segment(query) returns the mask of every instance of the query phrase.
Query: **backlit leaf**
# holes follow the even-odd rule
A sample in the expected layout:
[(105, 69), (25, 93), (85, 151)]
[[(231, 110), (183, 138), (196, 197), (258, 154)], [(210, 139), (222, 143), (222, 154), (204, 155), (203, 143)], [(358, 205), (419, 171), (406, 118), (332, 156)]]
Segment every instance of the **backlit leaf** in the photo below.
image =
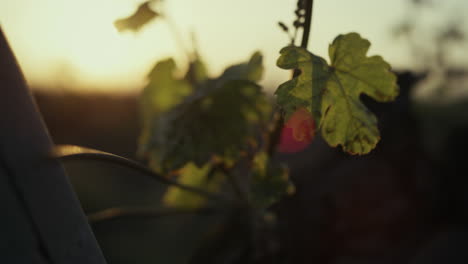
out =
[(249, 61), (245, 63), (234, 65), (227, 68), (219, 78), (220, 81), (235, 80), (237, 79), (248, 80), (255, 82), (260, 81), (262, 77), (264, 69), (262, 64), (263, 58), (260, 52), (255, 52), (251, 57)]
[(142, 119), (142, 133), (140, 136), (140, 148), (139, 152), (144, 152), (147, 150), (142, 147), (148, 146), (151, 136), (151, 134), (155, 120), (160, 116), (160, 114), (171, 109), (178, 104), (188, 95), (192, 92), (192, 87), (189, 82), (183, 79), (179, 79), (175, 78), (176, 65), (173, 59), (168, 59), (158, 62), (152, 69), (148, 76), (149, 81), (147, 85), (143, 90), (141, 97), (140, 104)]
[[(230, 67), (217, 79), (207, 79), (206, 74), (201, 70), (192, 83), (185, 81), (180, 81), (179, 86), (184, 87), (187, 83), (193, 92), (176, 105), (172, 105), (169, 110), (152, 117), (147, 128), (142, 137), (149, 136), (141, 142), (140, 148), (150, 161), (152, 168), (159, 172), (166, 173), (182, 168), (189, 162), (193, 162), (197, 167), (202, 167), (213, 159), (222, 159), (225, 164), (232, 164), (243, 156), (250, 143), (255, 140), (258, 132), (258, 127), (268, 120), (271, 108), (270, 103), (260, 87), (252, 81), (259, 80), (262, 72), (261, 57), (260, 53), (255, 53), (248, 63), (241, 64)], [(175, 84), (176, 80), (172, 80), (171, 84)], [(141, 100), (151, 100), (146, 97)]]
[(365, 94), (380, 102), (387, 102), (395, 99), (398, 93), (398, 87), (396, 83), (396, 76), (390, 72), (390, 65), (379, 56), (366, 57), (366, 54), (370, 46), (370, 42), (362, 38), (356, 33), (350, 33), (338, 36), (329, 47), (330, 65), (323, 59), (302, 48), (291, 46), (286, 47), (281, 50), (281, 55), (277, 62), (278, 66), (284, 69), (299, 69), (302, 73), (297, 77), (281, 85), (276, 92), (278, 102), (283, 108), (287, 116), (291, 115), (297, 109), (303, 107), (312, 113), (324, 139), (333, 147), (341, 145), (344, 150), (352, 154), (365, 154), (374, 149), (380, 138), (377, 126), (377, 120), (374, 114), (370, 112), (360, 100), (360, 95)]

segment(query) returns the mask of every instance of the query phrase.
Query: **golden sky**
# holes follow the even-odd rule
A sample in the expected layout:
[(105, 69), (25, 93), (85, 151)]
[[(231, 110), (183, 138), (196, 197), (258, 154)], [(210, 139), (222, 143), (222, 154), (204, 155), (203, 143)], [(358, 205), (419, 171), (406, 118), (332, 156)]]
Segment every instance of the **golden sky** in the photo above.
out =
[[(138, 90), (143, 86), (146, 74), (157, 60), (173, 56), (182, 67), (185, 62), (174, 42), (165, 23), (161, 21), (155, 21), (138, 33), (118, 33), (113, 25), (114, 20), (131, 14), (142, 1), (136, 0), (0, 0), (0, 23), (10, 42), (28, 81), (33, 86), (63, 86), (86, 89)], [(291, 75), (286, 71), (276, 68), (275, 64), (280, 48), (288, 44), (288, 37), (277, 26), (278, 20), (288, 24), (292, 22), (296, 0), (165, 0), (166, 9), (189, 45), (191, 32), (195, 33), (199, 51), (213, 75), (219, 74), (226, 66), (247, 59), (254, 51), (259, 50), (264, 54), (266, 70), (264, 85), (274, 86), (284, 81)], [(403, 44), (396, 44), (390, 34), (392, 26), (405, 15), (406, 0), (315, 0), (310, 50), (326, 58), (328, 44), (339, 34), (355, 31), (372, 42), (370, 54), (380, 54), (395, 67), (404, 67), (411, 64)], [(464, 0), (446, 0), (450, 7)]]

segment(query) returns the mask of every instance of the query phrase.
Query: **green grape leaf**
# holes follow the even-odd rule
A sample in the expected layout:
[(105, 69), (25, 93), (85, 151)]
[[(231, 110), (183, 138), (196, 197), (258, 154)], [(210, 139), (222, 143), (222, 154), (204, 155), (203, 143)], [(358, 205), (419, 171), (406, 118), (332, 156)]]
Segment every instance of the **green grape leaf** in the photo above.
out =
[(269, 105), (259, 86), (249, 81), (229, 81), (223, 86), (213, 90), (207, 94), (200, 95), (196, 93), (183, 103), (172, 111), (164, 115), (158, 122), (159, 129), (153, 131), (153, 150), (150, 156), (154, 161), (153, 165), (160, 164), (154, 169), (158, 171), (167, 172), (180, 168), (188, 162), (193, 160), (199, 167), (215, 158), (222, 158), (226, 164), (231, 164), (241, 157), (249, 142), (256, 135), (254, 125), (266, 119), (269, 111)]
[(125, 18), (119, 19), (114, 22), (114, 26), (116, 27), (119, 32), (128, 31), (138, 32), (141, 28), (155, 18), (159, 16), (159, 14), (150, 8), (150, 1), (146, 1), (139, 6), (135, 13)]
[(366, 55), (371, 43), (356, 33), (350, 33), (345, 35), (339, 35), (329, 47), (330, 65), (322, 58), (313, 54), (302, 48), (291, 46), (286, 47), (281, 50), (281, 55), (277, 62), (278, 67), (285, 69), (299, 69), (302, 73), (297, 77), (279, 86), (276, 93), (278, 103), (284, 110), (287, 116), (291, 115), (295, 110), (303, 107), (312, 113), (325, 140), (333, 147), (341, 145), (344, 151), (354, 154), (365, 154), (370, 152), (376, 145), (380, 139), (377, 123), (377, 119), (360, 100), (360, 95), (365, 94), (380, 102), (388, 102), (394, 100), (398, 94), (398, 87), (396, 83), (396, 77), (390, 70), (390, 65), (379, 56), (366, 57)]
[[(224, 181), (225, 177), (222, 173), (214, 172), (213, 175), (208, 175), (212, 168), (212, 165), (208, 163), (202, 167), (199, 167), (193, 163), (188, 163), (180, 170), (180, 174), (178, 177), (178, 181), (183, 184), (214, 192), (218, 190)], [(202, 206), (206, 203), (206, 198), (197, 194), (180, 189), (180, 187), (170, 186), (163, 197), (164, 204), (171, 207), (180, 208), (198, 208)]]
[(286, 167), (270, 160), (267, 153), (263, 152), (258, 152), (254, 158), (253, 162), (253, 166), (251, 181), (250, 199), (255, 207), (260, 208), (266, 208), (278, 201), (283, 196), (289, 194), (293, 194), (295, 190), (294, 185), (289, 180), (289, 172)]
[[(144, 132), (142, 137), (147, 136), (147, 140), (141, 140), (140, 148), (150, 161), (150, 166), (158, 172), (167, 173), (182, 168), (189, 162), (194, 162), (199, 168), (214, 159), (221, 160), (229, 166), (244, 155), (249, 143), (255, 140), (260, 125), (266, 123), (271, 112), (271, 105), (260, 86), (254, 83), (262, 74), (261, 57), (260, 53), (255, 53), (248, 63), (233, 66), (226, 70), (218, 79), (207, 79), (206, 74), (198, 74), (198, 83), (192, 84), (188, 81), (178, 83), (183, 86), (187, 83), (191, 86), (192, 93), (170, 109), (157, 115), (153, 115), (147, 123), (150, 124)], [(152, 99), (142, 98), (143, 101)]]
[[(142, 133), (140, 136), (139, 142), (140, 147), (148, 146), (148, 144), (151, 138), (151, 133), (154, 120), (162, 113), (171, 109), (178, 104), (187, 96), (192, 93), (192, 87), (189, 82), (183, 79), (177, 79), (174, 77), (176, 70), (176, 65), (173, 59), (169, 59), (158, 62), (148, 75), (149, 82), (143, 90), (140, 101), (140, 110), (142, 117)], [(139, 149), (140, 153), (147, 151), (143, 147)]]
[(160, 112), (164, 112), (179, 104), (184, 98), (192, 92), (192, 87), (188, 81), (184, 79), (177, 79), (174, 77), (176, 69), (176, 65), (173, 59), (167, 59), (156, 64), (148, 76), (149, 80), (148, 85), (144, 88), (142, 96), (143, 101), (149, 103), (153, 111)]
[(218, 80), (224, 82), (228, 80), (236, 80), (240, 79), (245, 80), (249, 80), (255, 82), (257, 82), (261, 80), (264, 70), (262, 62), (263, 62), (263, 57), (260, 52), (255, 52), (247, 63), (237, 64), (239, 65), (234, 65), (226, 69)]

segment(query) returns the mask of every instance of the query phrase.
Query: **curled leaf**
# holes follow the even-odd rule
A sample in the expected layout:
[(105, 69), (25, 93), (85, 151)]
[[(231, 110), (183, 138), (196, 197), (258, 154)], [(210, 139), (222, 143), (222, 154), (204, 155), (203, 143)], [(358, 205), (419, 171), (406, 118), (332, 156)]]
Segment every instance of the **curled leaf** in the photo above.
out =
[(125, 18), (119, 19), (114, 22), (114, 26), (116, 27), (119, 32), (129, 31), (138, 32), (141, 28), (159, 15), (159, 14), (151, 9), (150, 4), (150, 0), (141, 4), (135, 12), (135, 13)]

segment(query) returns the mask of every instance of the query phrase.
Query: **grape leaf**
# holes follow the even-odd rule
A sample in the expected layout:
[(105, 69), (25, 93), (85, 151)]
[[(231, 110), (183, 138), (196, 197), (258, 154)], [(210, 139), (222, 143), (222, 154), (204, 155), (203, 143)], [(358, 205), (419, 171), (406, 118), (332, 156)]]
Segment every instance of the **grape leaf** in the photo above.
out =
[(255, 52), (247, 63), (245, 63), (234, 65), (226, 69), (220, 77), (218, 81), (223, 81), (240, 79), (249, 80), (255, 82), (257, 82), (261, 80), (264, 71), (262, 63), (263, 61), (263, 57), (260, 52)]
[(330, 65), (322, 58), (313, 54), (302, 48), (291, 46), (286, 47), (281, 50), (281, 55), (277, 62), (278, 67), (285, 69), (300, 69), (301, 75), (279, 86), (276, 92), (278, 103), (284, 110), (289, 117), (296, 109), (303, 107), (312, 113), (324, 139), (333, 147), (341, 145), (344, 150), (352, 154), (366, 154), (374, 148), (380, 139), (380, 135), (377, 126), (377, 119), (360, 100), (360, 95), (365, 94), (380, 102), (387, 102), (395, 99), (398, 94), (398, 87), (396, 83), (396, 77), (390, 70), (390, 65), (379, 56), (366, 57), (366, 55), (371, 43), (356, 33), (351, 33), (344, 35), (339, 35), (329, 47)]
[(255, 207), (260, 208), (266, 208), (268, 207), (280, 199), (283, 195), (294, 193), (295, 189), (293, 184), (289, 180), (289, 172), (286, 167), (270, 160), (267, 153), (263, 152), (258, 152), (254, 158), (253, 162), (253, 166), (250, 194), (250, 199)]
[(114, 26), (116, 27), (119, 32), (128, 31), (138, 32), (144, 25), (148, 23), (159, 15), (157, 12), (153, 11), (150, 7), (150, 0), (141, 4), (135, 12), (135, 13), (125, 18), (119, 19), (114, 22)]
[[(150, 105), (153, 111), (160, 112), (166, 111), (178, 104), (188, 95), (192, 92), (192, 88), (190, 84), (187, 80), (174, 78), (176, 69), (176, 65), (173, 59), (168, 59), (157, 63), (148, 75), (149, 81), (148, 85), (143, 89), (142, 100)], [(196, 63), (202, 63), (197, 61)]]
[(267, 118), (265, 109), (269, 106), (259, 86), (247, 81), (229, 81), (224, 85), (208, 94), (201, 96), (193, 96), (174, 110), (166, 114), (158, 123), (159, 129), (154, 131), (153, 136), (154, 151), (150, 154), (156, 164), (160, 164), (156, 169), (165, 172), (177, 169), (190, 161), (194, 161), (199, 167), (214, 158), (222, 158), (226, 164), (230, 164), (241, 157), (250, 139), (255, 137), (254, 125)]
[(199, 78), (205, 74), (198, 75), (198, 81), (191, 85), (193, 92), (179, 103), (157, 116), (153, 116), (151, 121), (146, 121), (151, 124), (142, 135), (149, 135), (148, 139), (142, 141), (140, 147), (149, 159), (151, 167), (159, 172), (166, 173), (182, 168), (189, 162), (194, 162), (196, 166), (201, 167), (213, 159), (221, 159), (228, 165), (234, 162), (244, 154), (249, 142), (255, 140), (258, 130), (258, 125), (264, 124), (268, 120), (271, 109), (269, 101), (258, 85), (252, 81), (260, 79), (263, 68), (261, 62), (262, 58), (259, 53), (255, 53), (248, 63), (241, 64), (230, 67), (218, 78), (214, 79)]
[[(176, 65), (173, 59), (169, 59), (158, 62), (148, 75), (149, 82), (143, 90), (140, 101), (140, 110), (142, 117), (142, 133), (139, 140), (140, 144), (139, 152), (142, 153), (146, 151), (143, 147), (148, 146), (148, 142), (150, 141), (152, 128), (154, 120), (157, 119), (160, 114), (171, 109), (178, 104), (188, 95), (192, 93), (192, 87), (188, 81), (184, 79), (177, 79), (174, 77), (176, 69)], [(203, 64), (199, 60), (196, 64)]]
[[(209, 191), (217, 191), (225, 178), (223, 174), (219, 172), (214, 172), (212, 176), (208, 174), (212, 168), (211, 164), (207, 164), (202, 167), (198, 167), (193, 163), (187, 163), (180, 171), (180, 175), (177, 177), (179, 182), (186, 185), (200, 188)], [(198, 208), (204, 205), (206, 201), (206, 198), (197, 194), (183, 190), (178, 187), (170, 186), (164, 195), (163, 200), (165, 205), (177, 208)]]

